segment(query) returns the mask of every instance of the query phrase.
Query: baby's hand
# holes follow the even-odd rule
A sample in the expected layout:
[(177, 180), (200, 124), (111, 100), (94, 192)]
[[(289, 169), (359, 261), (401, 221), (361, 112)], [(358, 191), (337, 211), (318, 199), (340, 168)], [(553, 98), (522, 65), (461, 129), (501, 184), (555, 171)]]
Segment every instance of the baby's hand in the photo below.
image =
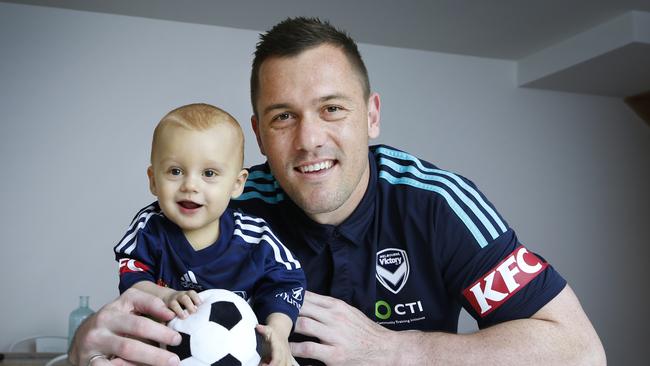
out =
[(163, 299), (166, 304), (179, 318), (184, 319), (190, 314), (197, 311), (197, 306), (201, 304), (201, 300), (197, 293), (193, 289), (188, 291), (173, 291)]
[(298, 364), (292, 356), (290, 351), (288, 339), (275, 335), (271, 326), (257, 325), (256, 330), (264, 337), (265, 343), (265, 350), (269, 351), (270, 354), (263, 358), (260, 365), (265, 366), (297, 366)]

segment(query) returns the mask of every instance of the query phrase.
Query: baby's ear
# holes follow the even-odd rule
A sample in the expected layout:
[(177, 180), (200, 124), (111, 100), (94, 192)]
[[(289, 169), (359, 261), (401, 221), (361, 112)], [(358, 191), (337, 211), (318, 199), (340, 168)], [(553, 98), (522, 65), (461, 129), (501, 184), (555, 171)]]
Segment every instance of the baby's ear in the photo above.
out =
[(156, 187), (155, 178), (152, 165), (147, 168), (147, 174), (149, 181), (149, 188), (151, 193), (155, 196), (157, 196), (157, 192)]
[(231, 195), (231, 198), (235, 199), (236, 198), (240, 196), (243, 192), (245, 185), (245, 183), (248, 177), (248, 172), (246, 169), (242, 169), (239, 173), (234, 183), (233, 188)]

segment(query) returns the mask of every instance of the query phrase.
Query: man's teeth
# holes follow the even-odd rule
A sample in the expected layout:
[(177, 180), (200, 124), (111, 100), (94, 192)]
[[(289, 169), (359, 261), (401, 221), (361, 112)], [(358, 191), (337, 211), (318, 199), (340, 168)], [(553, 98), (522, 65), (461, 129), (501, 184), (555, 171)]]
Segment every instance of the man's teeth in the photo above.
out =
[(306, 173), (319, 171), (324, 169), (328, 169), (332, 167), (332, 161), (326, 161), (322, 162), (305, 166), (302, 166), (299, 168), (302, 173)]

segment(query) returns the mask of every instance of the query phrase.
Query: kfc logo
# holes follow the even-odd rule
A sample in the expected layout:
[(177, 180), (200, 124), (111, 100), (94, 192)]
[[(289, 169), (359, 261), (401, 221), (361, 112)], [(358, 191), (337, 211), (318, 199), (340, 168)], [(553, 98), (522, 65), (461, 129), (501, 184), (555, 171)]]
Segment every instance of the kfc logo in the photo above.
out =
[(535, 255), (528, 252), (526, 248), (520, 245), (517, 249), (479, 280), (463, 291), (463, 294), (481, 317), (485, 316), (500, 306), (518, 291), (524, 287), (546, 268), (548, 264), (543, 262)]

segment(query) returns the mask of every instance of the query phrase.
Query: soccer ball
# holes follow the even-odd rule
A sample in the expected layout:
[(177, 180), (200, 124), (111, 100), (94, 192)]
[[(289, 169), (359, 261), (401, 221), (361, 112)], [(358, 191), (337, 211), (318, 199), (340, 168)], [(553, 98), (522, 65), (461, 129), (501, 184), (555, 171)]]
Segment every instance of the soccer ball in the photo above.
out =
[(260, 363), (263, 342), (262, 338), (255, 330), (257, 319), (249, 304), (242, 298), (234, 293), (223, 289), (211, 289), (199, 293), (202, 302), (197, 311), (184, 319), (175, 318), (169, 322), (168, 326), (180, 333), (182, 337), (181, 345), (175, 346), (165, 347), (179, 356), (182, 366), (256, 366)]

